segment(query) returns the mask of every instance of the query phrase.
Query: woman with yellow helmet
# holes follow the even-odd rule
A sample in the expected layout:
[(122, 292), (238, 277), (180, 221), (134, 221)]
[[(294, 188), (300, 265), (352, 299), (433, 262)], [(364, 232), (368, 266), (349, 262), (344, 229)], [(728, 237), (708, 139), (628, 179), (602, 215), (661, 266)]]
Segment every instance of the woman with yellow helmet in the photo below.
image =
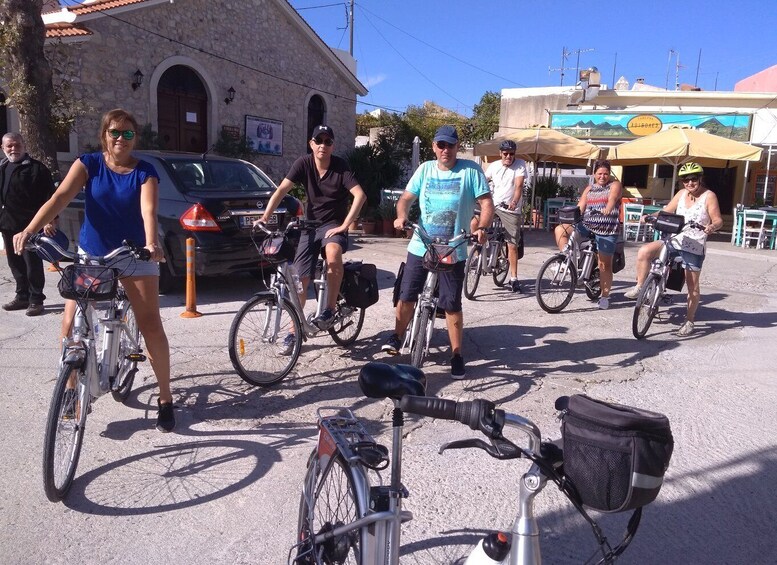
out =
[[(687, 229), (677, 236), (687, 288), (687, 314), (685, 323), (678, 330), (678, 335), (687, 336), (693, 332), (696, 312), (700, 297), (699, 280), (706, 249), (706, 240), (708, 235), (721, 228), (723, 224), (716, 195), (703, 184), (703, 169), (698, 163), (688, 162), (683, 165), (678, 174), (682, 187), (662, 210), (684, 216), (686, 222), (693, 221), (704, 226), (704, 229)], [(637, 258), (637, 285), (625, 292), (625, 298), (636, 299), (643, 283), (650, 269), (651, 262), (658, 257), (663, 245), (660, 240), (643, 245), (639, 250)]]

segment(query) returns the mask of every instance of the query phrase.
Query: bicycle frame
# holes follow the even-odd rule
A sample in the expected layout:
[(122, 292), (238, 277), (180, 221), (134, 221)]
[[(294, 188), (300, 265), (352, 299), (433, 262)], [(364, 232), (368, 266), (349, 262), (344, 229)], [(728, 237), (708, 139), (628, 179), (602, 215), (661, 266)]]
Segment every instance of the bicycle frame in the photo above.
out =
[[(322, 331), (308, 320), (322, 313), (326, 305), (328, 286), (326, 272), (326, 261), (324, 261), (320, 277), (313, 280), (316, 296), (317, 304), (315, 313), (309, 317), (305, 317), (304, 310), (295, 285), (291, 279), (288, 270), (288, 265), (284, 263), (277, 268), (277, 272), (272, 275), (270, 288), (280, 302), (283, 297), (288, 297), (299, 318), (305, 339), (313, 337)], [(266, 324), (270, 324), (270, 318), (274, 318), (276, 326), (271, 335), (277, 335), (279, 331), (278, 325), (280, 321), (277, 316), (267, 316)]]
[(416, 302), (413, 317), (410, 323), (410, 331), (405, 331), (405, 337), (402, 349), (404, 353), (414, 341), (420, 330), (421, 314), (424, 310), (430, 310), (429, 325), (426, 333), (423, 353), (422, 358), (426, 356), (434, 327), (434, 321), (436, 317), (437, 307), (437, 299), (434, 295), (438, 280), (438, 273), (431, 271), (427, 273), (423, 289)]
[(480, 255), (480, 271), (482, 275), (488, 275), (493, 273), (497, 260), (501, 242), (504, 240), (504, 229), (498, 216), (495, 215), (492, 226), (492, 232), (483, 247), (483, 251)]

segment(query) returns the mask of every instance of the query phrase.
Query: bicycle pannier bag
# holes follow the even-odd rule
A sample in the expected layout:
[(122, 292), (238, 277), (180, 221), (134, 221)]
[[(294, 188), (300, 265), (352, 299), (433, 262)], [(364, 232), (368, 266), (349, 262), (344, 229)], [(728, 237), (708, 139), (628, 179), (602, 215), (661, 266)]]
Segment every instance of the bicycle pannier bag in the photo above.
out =
[(442, 272), (449, 272), (453, 270), (457, 261), (456, 252), (456, 247), (443, 244), (432, 244), (425, 254), (422, 261), (423, 267), (429, 271)]
[(344, 266), (344, 275), (342, 285), (342, 292), (347, 304), (351, 306), (364, 309), (378, 302), (379, 296), (377, 278), (377, 270), (376, 265), (372, 264), (352, 263), (346, 263)]
[(626, 265), (625, 250), (625, 243), (623, 239), (622, 233), (619, 232), (616, 243), (615, 251), (612, 262), (612, 272), (617, 273), (624, 269)]
[(580, 210), (578, 206), (564, 206), (558, 210), (558, 219), (559, 223), (568, 224), (575, 224), (579, 222), (581, 217)]
[(524, 254), (524, 241), (523, 230), (521, 230), (519, 240), (517, 246), (517, 257), (519, 260), (523, 258)]
[(679, 292), (682, 291), (685, 280), (685, 271), (681, 262), (673, 260), (671, 266), (670, 272), (667, 278), (666, 287), (667, 289)]
[(58, 284), (58, 289), (61, 296), (66, 299), (106, 300), (110, 300), (116, 295), (118, 276), (116, 269), (101, 265), (71, 264), (64, 268), (61, 279)]
[(400, 295), (402, 279), (404, 274), (405, 262), (401, 262), (397, 274), (394, 284), (392, 298), (393, 306), (396, 307), (398, 303)]
[(653, 227), (654, 229), (665, 233), (676, 234), (681, 232), (684, 226), (685, 220), (683, 215), (673, 214), (661, 211), (658, 215)]
[(611, 513), (637, 509), (653, 501), (659, 493), (673, 450), (673, 439), (667, 417), (661, 414), (633, 407), (600, 401), (584, 395), (574, 395), (558, 399), (557, 407), (564, 408), (561, 428), (563, 443), (563, 473), (575, 488), (581, 503), (594, 510)]

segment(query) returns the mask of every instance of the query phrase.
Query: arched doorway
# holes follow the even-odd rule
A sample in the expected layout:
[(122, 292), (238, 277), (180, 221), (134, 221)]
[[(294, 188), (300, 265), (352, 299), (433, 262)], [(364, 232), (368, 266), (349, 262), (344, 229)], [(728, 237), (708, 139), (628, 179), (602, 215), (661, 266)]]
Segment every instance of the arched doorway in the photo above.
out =
[(208, 148), (207, 135), (207, 103), (208, 99), (205, 87), (197, 74), (191, 68), (181, 65), (175, 65), (166, 70), (159, 81), (157, 89), (159, 138), (164, 145), (164, 149), (197, 152), (203, 152)]
[(326, 110), (324, 101), (322, 97), (318, 95), (313, 95), (308, 102), (307, 113), (307, 123), (305, 143), (308, 152), (311, 152), (310, 145), (307, 141), (311, 139), (313, 130), (317, 125), (325, 124), (325, 118)]

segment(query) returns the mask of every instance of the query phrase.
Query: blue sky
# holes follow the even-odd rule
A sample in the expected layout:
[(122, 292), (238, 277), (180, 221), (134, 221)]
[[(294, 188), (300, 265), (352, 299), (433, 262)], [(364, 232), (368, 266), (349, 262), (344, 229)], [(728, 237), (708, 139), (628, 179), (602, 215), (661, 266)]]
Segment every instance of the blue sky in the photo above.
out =
[[(732, 90), (737, 81), (777, 63), (777, 0), (740, 0), (736, 2), (717, 0), (632, 0), (585, 2), (564, 0), (502, 1), (357, 0), (355, 6), (354, 55), (358, 63), (358, 77), (371, 92), (359, 100), (384, 108), (401, 110), (430, 100), (468, 116), (485, 91), (514, 87), (559, 86), (561, 72), (548, 70), (562, 67), (562, 50), (570, 52), (563, 66), (572, 69), (565, 71), (564, 86), (575, 83), (575, 67), (597, 66), (602, 74), (602, 82), (610, 85), (622, 75), (632, 84), (639, 76), (655, 86), (674, 88), (676, 55), (670, 56), (670, 49), (679, 54), (679, 83), (697, 84), (704, 90)], [(346, 0), (289, 0), (328, 45), (349, 50), (349, 33), (346, 28)], [(375, 108), (359, 103), (358, 112)]]

